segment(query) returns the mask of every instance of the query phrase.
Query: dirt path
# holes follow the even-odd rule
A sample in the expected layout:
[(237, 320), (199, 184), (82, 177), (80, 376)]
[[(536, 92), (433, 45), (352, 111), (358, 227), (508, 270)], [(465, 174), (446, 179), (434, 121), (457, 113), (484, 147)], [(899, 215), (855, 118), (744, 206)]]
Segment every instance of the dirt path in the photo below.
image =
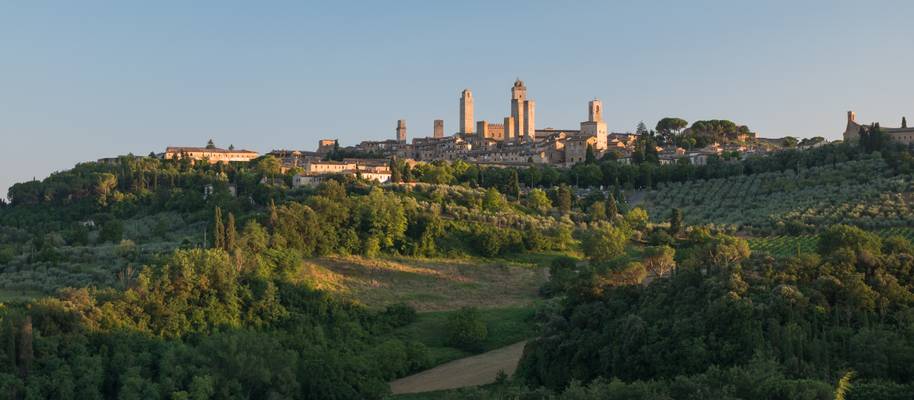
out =
[(498, 371), (503, 371), (509, 376), (513, 374), (522, 355), (526, 340), (485, 353), (449, 362), (428, 370), (390, 382), (392, 394), (417, 393), (481, 385), (494, 382)]

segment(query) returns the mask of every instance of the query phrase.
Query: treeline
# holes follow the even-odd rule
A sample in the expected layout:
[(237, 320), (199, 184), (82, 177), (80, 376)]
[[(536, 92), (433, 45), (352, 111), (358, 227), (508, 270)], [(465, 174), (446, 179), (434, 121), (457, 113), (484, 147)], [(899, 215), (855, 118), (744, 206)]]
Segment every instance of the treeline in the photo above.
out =
[(516, 182), (528, 188), (536, 187), (549, 188), (563, 184), (578, 187), (596, 187), (628, 189), (655, 188), (660, 183), (684, 182), (791, 170), (796, 171), (815, 167), (828, 166), (863, 158), (870, 153), (878, 150), (896, 174), (914, 172), (914, 160), (910, 149), (889, 141), (881, 141), (881, 147), (874, 149), (841, 143), (831, 144), (805, 150), (789, 149), (762, 156), (751, 156), (745, 159), (728, 155), (709, 157), (706, 165), (694, 165), (684, 159), (675, 163), (660, 165), (653, 145), (657, 138), (647, 135), (637, 142), (632, 164), (623, 164), (616, 161), (612, 152), (601, 160), (579, 163), (569, 169), (561, 169), (546, 164), (520, 168), (499, 168), (482, 166), (461, 161), (425, 163), (412, 167), (400, 162), (398, 174), (405, 181), (415, 181), (440, 184), (461, 184), (484, 187), (495, 187), (506, 193), (510, 192), (512, 185)]
[[(667, 278), (653, 280), (649, 286), (625, 271), (631, 268), (625, 258), (581, 265), (574, 263), (558, 263), (552, 268), (550, 292), (558, 294), (559, 307), (546, 315), (543, 336), (527, 345), (517, 376), (532, 387), (544, 386), (549, 390), (591, 393), (588, 398), (628, 393), (631, 399), (746, 398), (828, 399), (836, 382), (853, 370), (853, 387), (847, 398), (872, 399), (908, 399), (912, 390), (914, 350), (914, 283), (910, 269), (914, 266), (914, 246), (903, 237), (884, 238), (850, 226), (836, 225), (822, 233), (817, 253), (784, 259), (751, 256), (744, 240), (695, 228), (675, 238), (675, 268)], [(578, 383), (592, 383), (588, 390)]]

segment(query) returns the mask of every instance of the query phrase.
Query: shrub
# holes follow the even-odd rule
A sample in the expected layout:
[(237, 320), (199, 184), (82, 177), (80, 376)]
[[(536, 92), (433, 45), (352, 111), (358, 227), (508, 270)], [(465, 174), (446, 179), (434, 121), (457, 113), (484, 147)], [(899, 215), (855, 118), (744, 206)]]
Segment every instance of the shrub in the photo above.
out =
[(417, 312), (413, 307), (405, 303), (396, 303), (387, 307), (383, 313), (384, 318), (394, 327), (399, 327), (404, 326), (416, 321), (417, 317)]
[(487, 337), (488, 331), (486, 325), (477, 309), (472, 307), (463, 307), (448, 318), (447, 325), (447, 329), (449, 333), (448, 341), (448, 345), (468, 351), (477, 351), (481, 350), (482, 344)]
[(104, 224), (99, 234), (99, 238), (98, 238), (100, 242), (106, 242), (119, 243), (123, 237), (124, 229), (123, 223), (120, 220), (112, 219)]

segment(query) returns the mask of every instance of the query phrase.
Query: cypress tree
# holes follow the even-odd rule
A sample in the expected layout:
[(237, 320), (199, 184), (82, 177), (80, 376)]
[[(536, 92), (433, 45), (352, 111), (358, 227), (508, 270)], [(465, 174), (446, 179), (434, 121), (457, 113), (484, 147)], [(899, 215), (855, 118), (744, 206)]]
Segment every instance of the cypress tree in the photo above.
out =
[(226, 232), (225, 237), (225, 250), (231, 254), (236, 246), (236, 225), (235, 218), (233, 213), (229, 212), (227, 219), (227, 223), (225, 228)]
[(19, 342), (19, 356), (18, 363), (20, 370), (20, 376), (24, 378), (28, 377), (34, 357), (33, 346), (33, 334), (32, 317), (28, 314), (24, 319), (24, 320), (20, 329)]
[(392, 157), (389, 163), (389, 168), (391, 172), (391, 177), (390, 179), (392, 183), (401, 183), (401, 172), (397, 165), (396, 159)]
[(519, 179), (518, 174), (516, 169), (512, 169), (512, 171), (509, 186), (507, 192), (512, 196), (513, 196), (516, 201), (520, 201), (520, 194)]
[(270, 214), (269, 215), (269, 219), (268, 223), (271, 230), (275, 228), (276, 224), (278, 221), (278, 214), (276, 208), (275, 203), (273, 199), (271, 199), (270, 202), (269, 210)]
[(214, 220), (213, 239), (214, 243), (213, 247), (220, 249), (225, 249), (225, 234), (221, 210), (219, 207), (215, 207), (214, 214)]
[(615, 195), (612, 193), (610, 193), (605, 205), (606, 212), (607, 218), (611, 221), (615, 219), (619, 213), (618, 207)]
[(902, 119), (902, 126), (900, 127), (904, 128), (907, 128), (906, 118), (904, 116)]
[(678, 208), (673, 208), (670, 220), (670, 233), (673, 237), (677, 235), (682, 231), (683, 215), (682, 210)]
[(585, 163), (588, 164), (592, 164), (596, 162), (596, 157), (594, 151), (594, 149), (592, 145), (588, 144), (587, 146), (585, 159)]
[(569, 187), (565, 184), (561, 184), (558, 189), (557, 194), (557, 205), (562, 214), (566, 214), (570, 212), (572, 204), (572, 200), (571, 191)]

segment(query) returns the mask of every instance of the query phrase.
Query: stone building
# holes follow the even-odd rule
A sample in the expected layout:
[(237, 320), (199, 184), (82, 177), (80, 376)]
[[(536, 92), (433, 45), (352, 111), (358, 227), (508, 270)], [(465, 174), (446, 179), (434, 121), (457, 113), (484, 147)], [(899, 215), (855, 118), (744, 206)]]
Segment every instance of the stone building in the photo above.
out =
[[(893, 140), (900, 143), (908, 145), (914, 143), (914, 128), (910, 128), (906, 126), (906, 119), (902, 118), (902, 127), (896, 128), (889, 128), (881, 126), (881, 131)], [(856, 122), (856, 114), (852, 111), (847, 111), (847, 123), (845, 132), (843, 134), (844, 142), (851, 143), (859, 141), (859, 133), (861, 125)]]
[(321, 139), (318, 144), (317, 153), (321, 154), (325, 154), (331, 152), (336, 148), (338, 144), (338, 140), (334, 139)]
[(201, 161), (205, 160), (211, 164), (219, 163), (240, 162), (247, 162), (259, 157), (259, 153), (247, 150), (235, 150), (233, 146), (228, 149), (217, 148), (211, 139), (205, 147), (176, 147), (168, 146), (162, 156), (163, 159), (180, 159), (187, 158), (196, 161)]

